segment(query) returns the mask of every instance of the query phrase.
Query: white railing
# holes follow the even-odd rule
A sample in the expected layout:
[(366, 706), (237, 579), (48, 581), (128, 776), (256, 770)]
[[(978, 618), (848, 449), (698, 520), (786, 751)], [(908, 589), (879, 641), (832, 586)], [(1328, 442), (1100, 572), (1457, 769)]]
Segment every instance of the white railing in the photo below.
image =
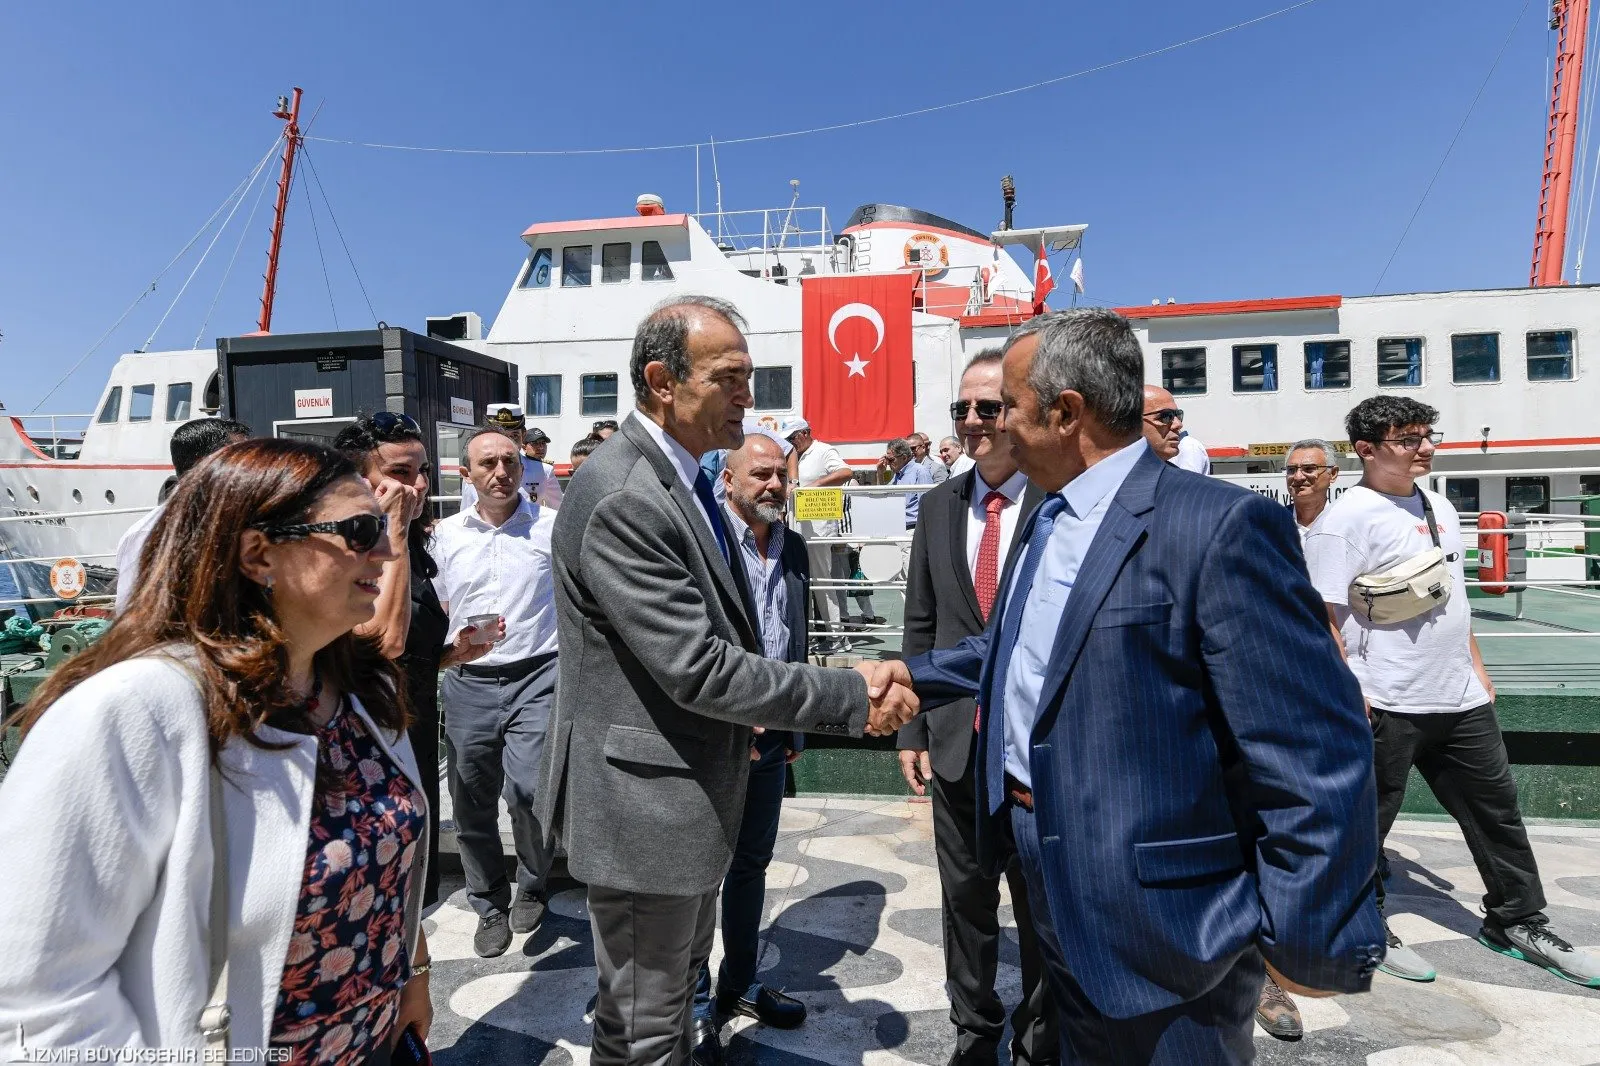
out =
[[(70, 460), (77, 458), (77, 449), (81, 449), (84, 435), (94, 419), (94, 414), (19, 414), (0, 409), (0, 417), (9, 417), (18, 421), (31, 442), (42, 451), (59, 460)], [(40, 430), (29, 427), (29, 423), (49, 425), (48, 436)], [(62, 454), (70, 449), (71, 455)]]
[(692, 215), (719, 245), (736, 252), (759, 251), (802, 247), (823, 252), (833, 244), (833, 237), (825, 206), (795, 207), (709, 212)]

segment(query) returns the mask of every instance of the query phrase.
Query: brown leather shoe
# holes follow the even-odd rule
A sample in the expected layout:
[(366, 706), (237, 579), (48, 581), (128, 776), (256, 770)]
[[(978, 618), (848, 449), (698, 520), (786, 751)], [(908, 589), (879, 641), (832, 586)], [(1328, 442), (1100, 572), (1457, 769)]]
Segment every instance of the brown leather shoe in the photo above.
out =
[(1267, 975), (1260, 995), (1256, 1015), (1258, 1022), (1269, 1035), (1282, 1040), (1299, 1040), (1303, 1035), (1303, 1024), (1298, 1010), (1291, 998), (1271, 977)]

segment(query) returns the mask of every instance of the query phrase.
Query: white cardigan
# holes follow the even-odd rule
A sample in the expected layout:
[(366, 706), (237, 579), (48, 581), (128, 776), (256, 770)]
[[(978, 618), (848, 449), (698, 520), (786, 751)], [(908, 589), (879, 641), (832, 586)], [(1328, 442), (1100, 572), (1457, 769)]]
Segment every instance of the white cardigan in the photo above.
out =
[[(20, 1031), (28, 1047), (106, 1046), (201, 1047), (197, 1020), (209, 994), (207, 941), (213, 851), (209, 823), (210, 774), (207, 730), (199, 688), (186, 668), (166, 656), (149, 656), (121, 663), (90, 677), (54, 704), (30, 732), (0, 790), (0, 859), (8, 868), (0, 895), (0, 1062), (9, 1061)], [(294, 746), (275, 752), (234, 740), (221, 753), (229, 856), (229, 994), (232, 1048), (266, 1047), (303, 882), (316, 760), (316, 738), (265, 728), (261, 738)], [(413, 953), (418, 936), (427, 850), (426, 830), (416, 848), (407, 897), (406, 936)], [(423, 795), (407, 737), (385, 736), (352, 696), (352, 704), (368, 729)]]

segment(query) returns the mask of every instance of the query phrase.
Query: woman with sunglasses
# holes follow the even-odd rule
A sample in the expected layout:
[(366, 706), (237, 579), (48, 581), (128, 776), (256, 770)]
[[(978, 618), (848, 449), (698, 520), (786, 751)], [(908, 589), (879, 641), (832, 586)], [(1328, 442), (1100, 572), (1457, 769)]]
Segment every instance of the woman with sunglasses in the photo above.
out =
[[(388, 536), (395, 555), (384, 567), (383, 586), (373, 620), (357, 631), (377, 638), (384, 655), (399, 662), (405, 673), (411, 723), (408, 731), (430, 810), (429, 867), (423, 906), (432, 906), (438, 899), (439, 735), (438, 677), (442, 669), (477, 659), (489, 651), (493, 644), (470, 642), (477, 629), (467, 626), (454, 642), (447, 645), (448, 619), (433, 585), (438, 569), (428, 550), (431, 526), (426, 509), (432, 469), (420, 427), (409, 415), (380, 411), (345, 427), (335, 440), (335, 447), (355, 465), (386, 509), (390, 523)], [(398, 506), (401, 499), (413, 501), (408, 509)]]
[(0, 1058), (14, 1039), (36, 1046), (203, 1047), (225, 1012), (228, 1047), (279, 1049), (298, 1061), (381, 1063), (407, 1027), (425, 1039), (430, 1023), (428, 950), (419, 925), (428, 836), (427, 807), (409, 742), (398, 670), (357, 627), (371, 619), (390, 546), (379, 502), (345, 457), (318, 445), (268, 438), (229, 445), (182, 478), (146, 548), (147, 571), (126, 612), (100, 641), (62, 665), (35, 694), (23, 716), (24, 742), (0, 796), (0, 853), (14, 869), (0, 942)]

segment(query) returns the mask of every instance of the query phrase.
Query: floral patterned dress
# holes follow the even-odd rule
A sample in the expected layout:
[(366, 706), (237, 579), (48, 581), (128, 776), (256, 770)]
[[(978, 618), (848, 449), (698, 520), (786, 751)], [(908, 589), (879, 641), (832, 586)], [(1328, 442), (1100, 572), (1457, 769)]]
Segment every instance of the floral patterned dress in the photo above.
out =
[(320, 752), (339, 784), (315, 795), (300, 901), (276, 1005), (270, 1041), (274, 1048), (288, 1050), (294, 1063), (358, 1064), (366, 1061), (389, 1035), (397, 1015), (400, 989), (409, 976), (410, 962), (404, 939), (406, 893), (426, 813), (419, 793), (366, 729), (360, 717), (343, 700), (330, 721), (316, 732)]

